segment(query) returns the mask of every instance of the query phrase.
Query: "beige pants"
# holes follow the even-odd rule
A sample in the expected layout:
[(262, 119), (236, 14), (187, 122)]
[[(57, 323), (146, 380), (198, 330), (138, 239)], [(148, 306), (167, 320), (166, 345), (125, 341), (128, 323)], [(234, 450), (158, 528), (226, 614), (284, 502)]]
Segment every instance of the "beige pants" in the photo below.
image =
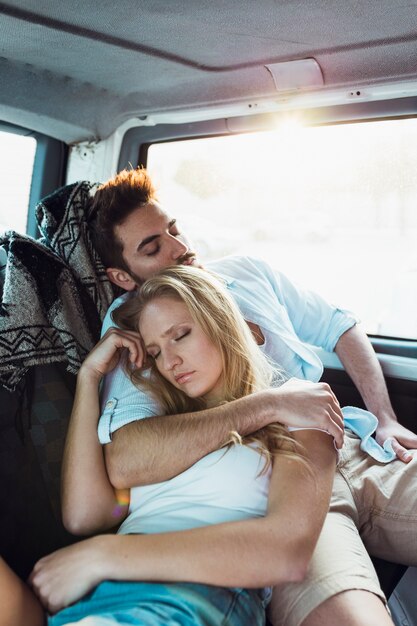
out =
[(275, 626), (299, 626), (312, 611), (327, 599), (343, 591), (357, 589), (366, 590), (377, 595), (386, 603), (385, 597), (380, 587), (376, 573), (368, 554), (405, 565), (417, 565), (417, 452), (413, 453), (414, 459), (407, 465), (397, 460), (387, 464), (379, 463), (360, 450), (358, 438), (347, 430), (335, 478), (330, 508), (306, 577), (303, 582), (283, 585), (275, 588), (269, 611), (269, 618)]

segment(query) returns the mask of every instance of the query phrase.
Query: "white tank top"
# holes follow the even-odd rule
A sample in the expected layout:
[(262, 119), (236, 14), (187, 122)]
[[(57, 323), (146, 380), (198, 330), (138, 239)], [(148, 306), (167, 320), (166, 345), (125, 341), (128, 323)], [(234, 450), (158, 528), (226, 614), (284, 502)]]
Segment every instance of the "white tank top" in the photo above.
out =
[(148, 534), (182, 530), (214, 524), (266, 516), (271, 468), (270, 466), (265, 474), (260, 474), (265, 465), (264, 459), (252, 444), (251, 446), (233, 445), (228, 449), (223, 448), (204, 457), (187, 470), (170, 480), (152, 485), (132, 488), (129, 515), (117, 531), (122, 534)]

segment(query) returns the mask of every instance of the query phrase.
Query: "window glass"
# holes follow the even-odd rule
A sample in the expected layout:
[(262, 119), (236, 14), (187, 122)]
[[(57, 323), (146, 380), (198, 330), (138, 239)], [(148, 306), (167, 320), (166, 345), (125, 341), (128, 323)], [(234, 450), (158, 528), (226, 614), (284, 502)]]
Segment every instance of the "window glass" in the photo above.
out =
[(335, 304), (354, 310), (369, 333), (417, 339), (417, 119), (403, 119), (316, 127), (301, 127), (292, 123), (270, 132), (154, 144), (149, 149), (148, 166), (157, 184), (160, 199), (190, 235), (204, 261), (229, 254), (246, 254), (261, 257), (303, 286), (313, 289)]
[(36, 147), (36, 142), (34, 138), (7, 132), (0, 132), (0, 232), (10, 229), (25, 233), (26, 231), (29, 198)]

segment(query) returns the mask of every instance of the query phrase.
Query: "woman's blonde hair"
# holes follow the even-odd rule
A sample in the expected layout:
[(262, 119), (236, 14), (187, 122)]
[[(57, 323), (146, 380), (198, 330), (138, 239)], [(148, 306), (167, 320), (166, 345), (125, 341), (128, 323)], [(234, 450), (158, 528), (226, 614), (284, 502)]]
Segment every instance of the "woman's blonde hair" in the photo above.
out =
[[(138, 331), (141, 316), (146, 306), (157, 298), (171, 298), (184, 303), (193, 319), (218, 349), (221, 356), (223, 368), (223, 396), (220, 403), (231, 401), (282, 383), (285, 377), (268, 360), (258, 347), (248, 326), (235, 303), (219, 280), (208, 271), (188, 266), (179, 265), (167, 268), (150, 278), (138, 289), (137, 293), (113, 312), (113, 319), (120, 328)], [(185, 413), (206, 408), (205, 398), (191, 398), (175, 387), (160, 374), (154, 360), (149, 357), (142, 368), (129, 373), (134, 384), (153, 395), (167, 414)], [(267, 461), (264, 471), (268, 468), (272, 456), (278, 452), (301, 458), (296, 451), (296, 443), (284, 425), (273, 423), (249, 435), (242, 437), (236, 432), (231, 433), (230, 439), (223, 445), (255, 443)]]

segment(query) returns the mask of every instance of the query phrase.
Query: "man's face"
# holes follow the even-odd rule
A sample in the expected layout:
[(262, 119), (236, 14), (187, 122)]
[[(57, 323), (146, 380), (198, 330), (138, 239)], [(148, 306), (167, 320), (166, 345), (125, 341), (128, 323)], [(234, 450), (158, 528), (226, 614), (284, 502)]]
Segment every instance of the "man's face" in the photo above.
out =
[(179, 231), (175, 220), (166, 214), (161, 208), (157, 202), (151, 201), (146, 205), (137, 209), (130, 214), (123, 223), (115, 227), (115, 233), (117, 237), (123, 244), (123, 256), (130, 270), (130, 274), (136, 283), (140, 284), (159, 271), (171, 265), (180, 264), (195, 264), (196, 260), (195, 253), (190, 251), (189, 245), (186, 239)]

